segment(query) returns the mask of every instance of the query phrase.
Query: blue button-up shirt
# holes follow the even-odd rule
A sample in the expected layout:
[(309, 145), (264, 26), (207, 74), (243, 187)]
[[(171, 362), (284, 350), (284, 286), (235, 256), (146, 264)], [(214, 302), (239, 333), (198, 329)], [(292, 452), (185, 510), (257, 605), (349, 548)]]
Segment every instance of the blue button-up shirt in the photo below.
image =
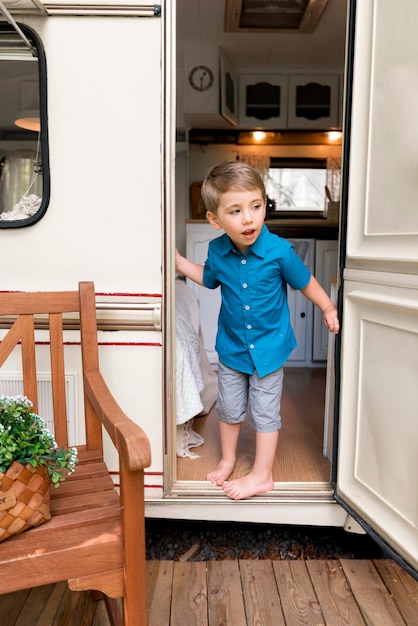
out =
[(220, 360), (231, 368), (251, 375), (256, 369), (258, 376), (262, 377), (280, 368), (297, 344), (290, 322), (290, 316), (287, 301), (287, 284), (298, 290), (305, 288), (311, 277), (311, 273), (297, 255), (293, 247), (288, 241), (269, 232), (264, 224), (263, 229), (255, 243), (242, 255), (234, 246), (229, 237), (225, 234), (210, 242), (207, 259), (204, 267), (203, 282), (205, 286), (213, 289), (221, 285), (221, 307), (219, 315), (216, 348)]

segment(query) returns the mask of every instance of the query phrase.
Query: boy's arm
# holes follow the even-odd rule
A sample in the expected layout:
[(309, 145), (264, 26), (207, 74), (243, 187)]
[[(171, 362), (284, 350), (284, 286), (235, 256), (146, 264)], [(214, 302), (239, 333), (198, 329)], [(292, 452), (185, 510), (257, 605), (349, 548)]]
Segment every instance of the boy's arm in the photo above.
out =
[(177, 271), (198, 284), (203, 286), (203, 272), (204, 266), (195, 263), (180, 255), (176, 249), (175, 262), (175, 266)]
[(340, 327), (336, 308), (334, 304), (327, 294), (323, 289), (314, 276), (311, 276), (309, 283), (301, 292), (321, 310), (323, 314), (325, 326), (332, 332), (336, 334), (338, 333)]

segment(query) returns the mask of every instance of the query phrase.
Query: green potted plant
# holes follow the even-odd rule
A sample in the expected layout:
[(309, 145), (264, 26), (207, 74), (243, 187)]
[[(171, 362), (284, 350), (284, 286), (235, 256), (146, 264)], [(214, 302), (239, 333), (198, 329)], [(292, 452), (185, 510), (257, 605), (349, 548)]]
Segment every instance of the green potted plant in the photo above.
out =
[(73, 472), (78, 459), (76, 448), (59, 448), (43, 419), (33, 411), (33, 403), (25, 396), (2, 396), (0, 398), (0, 541), (12, 535), (42, 523), (50, 518), (49, 501), (50, 484), (58, 487), (68, 474)]

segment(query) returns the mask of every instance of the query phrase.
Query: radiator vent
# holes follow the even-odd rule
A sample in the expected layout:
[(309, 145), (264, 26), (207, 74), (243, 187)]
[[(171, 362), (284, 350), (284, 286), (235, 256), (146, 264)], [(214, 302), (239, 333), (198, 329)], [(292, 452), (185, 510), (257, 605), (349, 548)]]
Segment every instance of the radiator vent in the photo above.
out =
[[(38, 373), (37, 383), (38, 391), (38, 413), (46, 422), (51, 433), (54, 433), (52, 397), (52, 382), (50, 373), (42, 374)], [(68, 429), (69, 444), (72, 445), (77, 441), (76, 434), (76, 426), (77, 422), (76, 415), (76, 373), (65, 375)], [(23, 384), (22, 375), (18, 373), (0, 373), (0, 395), (14, 396), (19, 395), (23, 395)]]

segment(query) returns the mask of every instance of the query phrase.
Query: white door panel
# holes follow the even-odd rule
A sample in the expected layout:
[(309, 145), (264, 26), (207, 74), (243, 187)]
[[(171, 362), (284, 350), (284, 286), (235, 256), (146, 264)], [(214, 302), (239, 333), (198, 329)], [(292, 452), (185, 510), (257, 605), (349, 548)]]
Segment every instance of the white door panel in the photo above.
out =
[(415, 32), (418, 21), (418, 3), (414, 0), (395, 3), (390, 0), (364, 0), (356, 3), (355, 35), (350, 140), (350, 153), (344, 156), (350, 167), (346, 208), (347, 217), (346, 250), (343, 290), (343, 323), (341, 343), (338, 460), (336, 494), (343, 501), (414, 568), (418, 570), (418, 215), (416, 208), (418, 195), (418, 123), (413, 104), (418, 90), (418, 39)]
[(347, 252), (347, 267), (361, 266), (360, 262), (366, 260), (369, 265), (380, 264), (392, 272), (391, 261), (405, 264), (403, 271), (414, 272), (413, 265), (418, 263), (418, 213), (416, 206), (418, 195), (418, 119), (414, 104), (418, 90), (418, 39), (415, 34), (418, 21), (418, 3), (414, 0), (404, 0), (397, 4), (390, 0), (366, 0), (357, 3), (350, 161), (349, 204), (357, 209), (348, 211)]
[(343, 334), (342, 349), (343, 364), (340, 403), (340, 437), (338, 472), (338, 491), (344, 493), (346, 501), (391, 544), (399, 542), (398, 549), (406, 556), (410, 550), (414, 564), (418, 568), (418, 482), (417, 461), (418, 439), (418, 387), (416, 383), (418, 368), (418, 328), (417, 323), (418, 289), (399, 289), (382, 285), (377, 286), (347, 281), (345, 285), (344, 325), (347, 330)]

